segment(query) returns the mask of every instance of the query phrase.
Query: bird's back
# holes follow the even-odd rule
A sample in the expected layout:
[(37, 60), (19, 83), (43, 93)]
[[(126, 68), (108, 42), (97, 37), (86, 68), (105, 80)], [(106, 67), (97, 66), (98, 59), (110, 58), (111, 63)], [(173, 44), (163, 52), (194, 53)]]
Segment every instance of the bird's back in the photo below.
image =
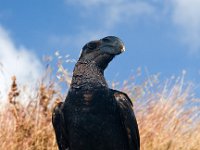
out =
[(90, 91), (75, 91), (71, 90), (68, 94), (63, 108), (66, 128), (67, 130), (70, 150), (128, 150), (128, 144), (126, 134), (120, 119), (120, 114), (117, 108), (117, 104), (114, 98), (112, 90), (107, 89), (94, 89)]

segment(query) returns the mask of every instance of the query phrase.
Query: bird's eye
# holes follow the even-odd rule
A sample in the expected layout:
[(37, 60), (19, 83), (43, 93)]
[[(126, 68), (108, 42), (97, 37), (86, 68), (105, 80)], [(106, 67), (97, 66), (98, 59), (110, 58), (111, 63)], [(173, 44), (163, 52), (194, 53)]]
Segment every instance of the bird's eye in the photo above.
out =
[(97, 47), (97, 43), (95, 42), (91, 42), (87, 44), (87, 47), (90, 49), (95, 49)]
[(110, 42), (110, 39), (106, 38), (103, 38), (102, 41), (105, 42)]

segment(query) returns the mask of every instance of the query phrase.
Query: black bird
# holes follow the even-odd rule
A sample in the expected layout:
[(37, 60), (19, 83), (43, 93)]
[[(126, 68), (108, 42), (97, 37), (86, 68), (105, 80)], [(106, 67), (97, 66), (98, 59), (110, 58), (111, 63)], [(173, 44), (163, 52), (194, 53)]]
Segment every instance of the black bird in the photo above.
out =
[(82, 49), (81, 55), (74, 68), (72, 80), (68, 94), (64, 103), (61, 103), (54, 109), (52, 117), (53, 126), (55, 131), (57, 142), (59, 150), (140, 150), (140, 140), (137, 122), (135, 117), (131, 100), (125, 93), (115, 90), (109, 88), (104, 77), (104, 71), (111, 60), (117, 55), (123, 52), (125, 49), (123, 42), (118, 38), (114, 36), (109, 36), (99, 40), (88, 42)]

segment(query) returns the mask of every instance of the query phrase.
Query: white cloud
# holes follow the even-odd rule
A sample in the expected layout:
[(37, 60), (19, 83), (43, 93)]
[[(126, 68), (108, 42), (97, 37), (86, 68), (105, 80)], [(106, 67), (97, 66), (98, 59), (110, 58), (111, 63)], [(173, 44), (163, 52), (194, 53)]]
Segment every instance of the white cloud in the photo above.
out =
[(200, 50), (200, 1), (198, 0), (171, 0), (171, 1), (173, 8), (172, 16), (173, 18), (173, 23), (179, 28), (179, 32), (181, 40), (190, 48), (190, 52), (199, 52)]
[(122, 2), (116, 3), (113, 5), (109, 5), (111, 6), (107, 7), (105, 16), (106, 24), (107, 27), (112, 27), (116, 25), (117, 24), (125, 22), (125, 23), (129, 22), (129, 23), (134, 20), (145, 17), (146, 16), (154, 16), (155, 9), (153, 6), (146, 2), (138, 1), (134, 2), (132, 1), (128, 1), (126, 2)]
[[(152, 21), (159, 21), (166, 22), (173, 27), (175, 25), (176, 28), (172, 28), (172, 32), (175, 34), (177, 39), (186, 46), (190, 53), (200, 52), (200, 0), (171, 0), (167, 1), (153, 0), (147, 1), (149, 0), (113, 0), (115, 1), (109, 0), (64, 0), (68, 4), (73, 4), (77, 7), (81, 7), (81, 12), (84, 17), (92, 18), (96, 17), (97, 26), (107, 32), (117, 27), (122, 24), (128, 24), (135, 23), (132, 21), (140, 21), (140, 19), (148, 20), (151, 19), (156, 19)], [(170, 16), (172, 18), (170, 21)]]
[(41, 75), (43, 68), (41, 63), (35, 55), (29, 50), (24, 47), (25, 46), (16, 47), (9, 35), (8, 31), (6, 31), (1, 25), (0, 28), (0, 100), (1, 102), (3, 98), (4, 100), (6, 95), (7, 95), (7, 91), (10, 86), (11, 82), (11, 76), (16, 75), (18, 84), (26, 84), (29, 86), (33, 85)]
[(49, 42), (61, 45), (65, 45), (65, 46), (69, 44), (69, 42), (71, 46), (73, 44), (75, 48), (80, 48), (80, 46), (82, 46), (87, 42), (91, 40), (98, 39), (113, 33), (112, 31), (121, 24), (124, 24), (129, 23), (136, 20), (143, 19), (145, 19), (142, 17), (149, 16), (154, 17), (155, 13), (155, 8), (150, 3), (143, 1), (121, 0), (83, 0), (65, 0), (66, 5), (74, 5), (77, 7), (81, 7), (80, 12), (81, 17), (85, 17), (89, 22), (91, 19), (91, 25), (90, 22), (79, 25), (80, 32), (78, 34), (67, 36), (69, 35), (61, 36), (53, 36), (49, 38)]
[[(155, 15), (155, 7), (150, 3), (143, 1), (122, 0), (117, 0), (113, 1), (109, 0), (84, 0), (86, 1), (78, 0), (66, 0), (67, 5), (68, 3), (80, 6), (84, 8), (85, 8), (85, 10), (80, 12), (92, 15), (91, 14), (95, 16), (97, 21), (100, 25), (100, 27), (109, 30), (121, 23), (126, 23), (132, 21), (141, 17), (141, 18), (145, 16), (151, 16), (151, 17)], [(90, 15), (86, 15), (84, 16), (88, 16)]]

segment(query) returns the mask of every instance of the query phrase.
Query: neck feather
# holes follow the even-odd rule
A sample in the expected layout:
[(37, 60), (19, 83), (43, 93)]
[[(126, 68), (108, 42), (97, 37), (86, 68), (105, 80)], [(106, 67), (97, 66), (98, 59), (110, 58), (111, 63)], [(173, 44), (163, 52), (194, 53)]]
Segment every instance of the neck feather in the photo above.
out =
[(92, 89), (102, 87), (108, 87), (108, 86), (104, 77), (104, 71), (99, 68), (96, 64), (95, 62), (77, 62), (74, 69), (73, 74), (71, 86), (71, 88), (76, 88), (81, 89), (79, 88), (86, 89)]

